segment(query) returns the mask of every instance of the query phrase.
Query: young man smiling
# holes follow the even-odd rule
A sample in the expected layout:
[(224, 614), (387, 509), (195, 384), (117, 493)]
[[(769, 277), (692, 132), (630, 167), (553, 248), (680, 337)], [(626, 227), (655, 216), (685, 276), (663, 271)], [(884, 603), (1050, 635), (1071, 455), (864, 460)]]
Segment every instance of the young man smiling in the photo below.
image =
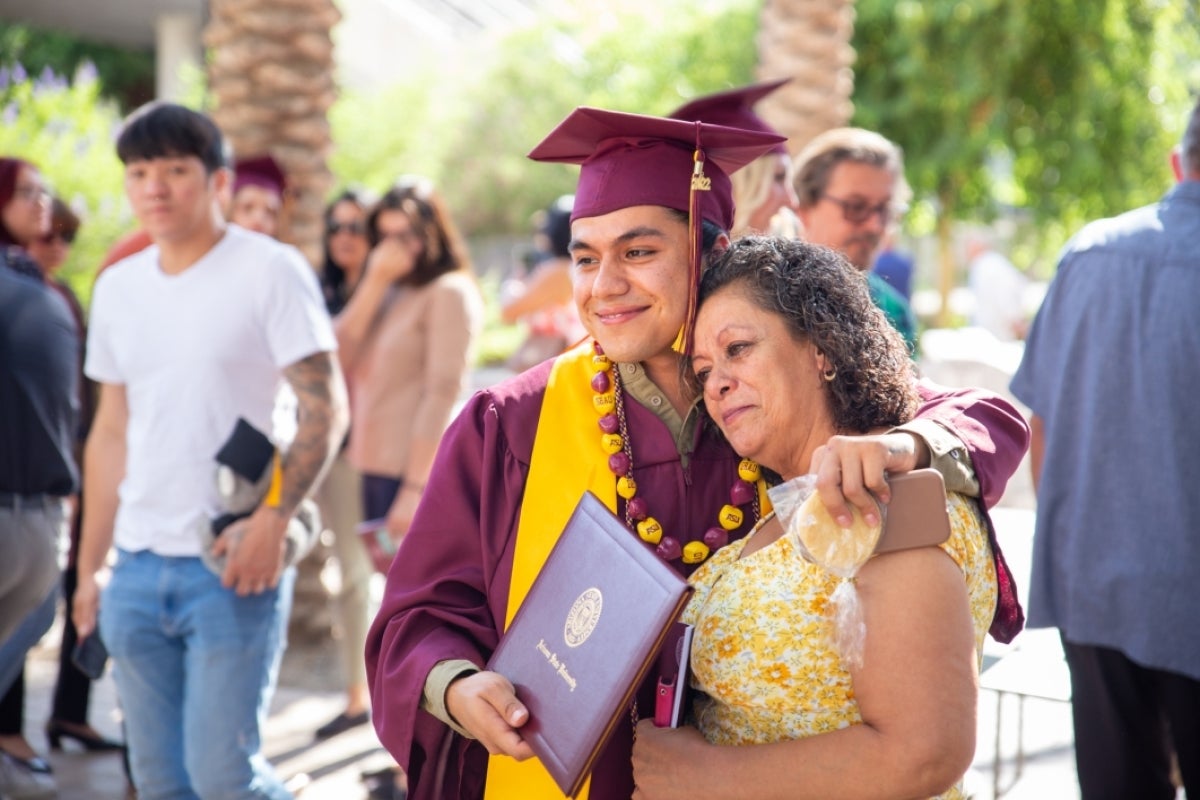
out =
[[(99, 405), (85, 452), (85, 503), (73, 615), (81, 639), (95, 631), (97, 620), (116, 667), (134, 781), (141, 799), (206, 797), (283, 799), (291, 796), (260, 754), (260, 732), (283, 650), (294, 571), (282, 569), (287, 520), (329, 462), (346, 428), (345, 392), (335, 354), (335, 339), (314, 275), (295, 250), (224, 223), (217, 203), (230, 181), (224, 138), (209, 118), (180, 106), (153, 102), (129, 116), (117, 141), (129, 202), (154, 245), (105, 270), (95, 288), (85, 372), (101, 384)], [(297, 434), (279, 466), (282, 489), (220, 538), (215, 549), (228, 557), (222, 576), (204, 566), (197, 528), (220, 513), (213, 458), (240, 418), (267, 432), (281, 378), (290, 384), (298, 400)], [(114, 543), (119, 554), (101, 599), (107, 553)]]
[[(383, 605), (368, 638), (367, 657), (375, 724), (383, 742), (407, 772), (412, 798), (562, 797), (520, 735), (529, 714), (506, 679), (483, 668), (583, 492), (589, 490), (629, 521), (652, 515), (663, 527), (658, 554), (684, 575), (708, 556), (704, 540), (739, 476), (739, 458), (711, 425), (701, 424), (701, 411), (679, 383), (702, 251), (724, 246), (733, 211), (729, 174), (777, 144), (781, 137), (712, 125), (578, 108), (530, 154), (534, 160), (582, 164), (572, 219), (574, 297), (591, 338), (586, 344), (474, 396), (445, 434), (422, 501), (390, 574)], [(844, 475), (831, 494), (865, 503), (864, 486), (880, 488), (883, 469), (909, 469), (937, 454), (954, 479), (980, 490), (966, 462), (971, 453), (983, 492), (995, 501), (1023, 453), (1027, 430), (1015, 410), (992, 398), (966, 392), (925, 410), (951, 447), (931, 446), (909, 433), (831, 442), (826, 462)], [(595, 764), (587, 794), (594, 800), (632, 797), (632, 725), (619, 723)], [(601, 431), (621, 433), (625, 458), (612, 459), (600, 446)], [(653, 675), (635, 695), (642, 716), (653, 710)], [(619, 478), (636, 480), (636, 494), (627, 500), (616, 493)], [(748, 510), (745, 521), (727, 534), (733, 540), (748, 533), (756, 516)], [(960, 430), (966, 448), (949, 431)]]

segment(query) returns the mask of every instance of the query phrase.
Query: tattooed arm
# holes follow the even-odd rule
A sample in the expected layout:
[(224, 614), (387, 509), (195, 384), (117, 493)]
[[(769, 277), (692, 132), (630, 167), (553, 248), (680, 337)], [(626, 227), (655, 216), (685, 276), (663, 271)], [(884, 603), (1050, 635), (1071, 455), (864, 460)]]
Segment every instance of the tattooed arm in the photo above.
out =
[(284, 375), (298, 399), (298, 429), (282, 465), (283, 477), (280, 509), (290, 516), (299, 504), (319, 482), (331, 463), (346, 432), (349, 416), (345, 386), (336, 354), (320, 351), (285, 368)]
[(277, 584), (282, 572), (286, 526), (301, 501), (318, 484), (336, 453), (348, 423), (348, 410), (344, 383), (336, 355), (320, 351), (299, 361), (284, 369), (284, 375), (298, 399), (298, 426), (296, 436), (282, 463), (282, 489), (278, 507), (260, 505), (251, 516), (239, 524), (246, 526), (242, 536), (220, 537), (217, 547), (229, 547), (228, 542), (238, 542), (231, 549), (223, 579), (224, 585), (235, 589), (239, 595), (259, 593)]

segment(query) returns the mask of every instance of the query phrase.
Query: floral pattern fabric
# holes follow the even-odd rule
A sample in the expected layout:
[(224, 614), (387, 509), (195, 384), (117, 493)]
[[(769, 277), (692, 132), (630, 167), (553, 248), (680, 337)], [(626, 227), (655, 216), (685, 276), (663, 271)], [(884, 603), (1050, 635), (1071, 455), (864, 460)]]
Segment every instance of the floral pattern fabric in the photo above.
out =
[[(842, 579), (803, 559), (792, 539), (785, 535), (739, 561), (747, 538), (722, 548), (690, 578), (696, 590), (682, 618), (695, 627), (691, 658), (692, 685), (698, 692), (692, 710), (693, 722), (713, 744), (738, 745), (798, 739), (862, 723), (850, 676), (832, 645), (829, 599)], [(941, 546), (961, 569), (966, 580), (978, 655), (981, 661), (983, 642), (995, 611), (997, 590), (994, 565), (983, 520), (974, 501), (956, 493), (948, 496), (952, 536)], [(948, 799), (964, 796), (958, 787), (940, 797)]]

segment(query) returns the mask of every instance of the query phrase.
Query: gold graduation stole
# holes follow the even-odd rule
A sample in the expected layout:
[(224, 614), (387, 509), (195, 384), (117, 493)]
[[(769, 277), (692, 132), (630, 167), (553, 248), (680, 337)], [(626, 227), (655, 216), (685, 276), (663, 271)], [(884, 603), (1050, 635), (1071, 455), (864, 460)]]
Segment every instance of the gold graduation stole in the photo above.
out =
[[(592, 402), (593, 346), (590, 339), (559, 357), (552, 366), (539, 417), (519, 521), (504, 628), (508, 627), (584, 492), (590, 490), (612, 511), (616, 511), (616, 482), (604, 459), (598, 457), (599, 417)], [(560, 800), (565, 797), (537, 758), (519, 762), (507, 756), (490, 756), (484, 800), (540, 800), (545, 797)], [(590, 779), (577, 798), (587, 800)]]

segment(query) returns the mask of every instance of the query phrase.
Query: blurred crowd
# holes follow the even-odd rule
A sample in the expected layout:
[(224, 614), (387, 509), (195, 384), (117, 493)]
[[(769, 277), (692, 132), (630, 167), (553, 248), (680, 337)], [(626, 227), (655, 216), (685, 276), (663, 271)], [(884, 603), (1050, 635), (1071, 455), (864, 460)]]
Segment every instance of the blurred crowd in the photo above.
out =
[[(470, 380), (486, 309), (466, 242), (435, 184), (420, 175), (400, 175), (383, 194), (342, 187), (324, 209), (323, 261), (314, 270), (286, 240), (290, 191), (286, 171), (269, 152), (234, 158), (211, 119), (181, 106), (154, 102), (129, 116), (116, 143), (138, 227), (111, 245), (86, 310), (60, 275), (85, 220), (51, 190), (37, 165), (12, 155), (0, 159), (0, 527), (9, 542), (0, 576), (0, 799), (56, 797), (53, 767), (25, 730), (23, 661), (61, 614), (58, 675), (45, 741), (123, 757), (131, 797), (293, 797), (304, 783), (280, 781), (262, 755), (260, 733), (284, 647), (298, 565), (324, 536), (337, 571), (330, 642), (339, 652), (345, 707), (312, 732), (321, 741), (374, 721), (398, 765), (362, 776), (370, 798), (405, 798), (426, 723), (460, 744), (464, 785), (477, 780), (478, 739), (499, 753), (476, 716), (458, 720), (451, 708), (477, 708), (450, 687), (480, 686), (481, 668), (432, 622), (405, 622), (406, 608), (434, 608), (430, 618), (469, 630), (494, 587), (460, 546), (425, 550), (421, 562), (444, 579), (435, 588), (392, 569), (384, 611), (371, 627), (370, 579), (415, 554), (409, 530), (430, 534), (434, 513), (469, 515), (482, 527), (470, 558), (509, 562), (486, 536), (490, 517), (509, 507), (481, 495), (436, 511), (427, 487), (493, 469), (522, 490), (540, 450), (482, 465), (439, 452), (449, 427), (456, 442), (475, 435), (505, 454), (511, 431), (453, 413)], [(1000, 342), (1029, 342), (1012, 389), (1031, 409), (1034, 478), (1041, 496), (1031, 621), (1060, 629), (1072, 674), (1079, 774), (1085, 797), (1173, 796), (1174, 784), (1198, 786), (1200, 697), (1194, 636), (1173, 647), (1133, 619), (1156, 619), (1176, 635), (1187, 630), (1189, 607), (1176, 592), (1198, 560), (1185, 532), (1196, 519), (1187, 460), (1164, 455), (1178, 450), (1177, 405), (1155, 395), (1188, 393), (1164, 383), (1188, 365), (1158, 353), (1160, 335), (1194, 357), (1196, 326), (1180, 318), (1194, 287), (1195, 261), (1186, 251), (1200, 184), (1200, 125), (1194, 112), (1175, 162), (1180, 183), (1154, 213), (1088, 228), (1068, 246), (1045, 307), (1029, 306), (1030, 279), (1004, 255), (1002, 236), (980, 229), (964, 238), (962, 268), (972, 299), (966, 321)], [(752, 108), (782, 80), (694, 99), (637, 135), (678, 150), (679, 130), (751, 136), (742, 162), (713, 149), (712, 170), (728, 169), (724, 225), (710, 237), (734, 252), (725, 268), (783, 276), (774, 292), (797, 291), (796, 263), (810, 263), (862, 291), (864, 322), (800, 316), (813, 338), (839, 326), (879, 341), (884, 365), (835, 364), (834, 338), (810, 375), (818, 387), (891, 368), (903, 384), (919, 355), (921, 325), (912, 303), (923, 273), (896, 238), (911, 197), (900, 148), (878, 132), (848, 127), (827, 131), (793, 153)], [(587, 170), (611, 145), (599, 135), (581, 150), (534, 157), (585, 164), (579, 193), (551, 199), (533, 221), (532, 257), (513, 267), (500, 292), (500, 318), (527, 334), (506, 365), (518, 377), (554, 369), (613, 320), (581, 315), (598, 291), (578, 275), (633, 255), (602, 252), (578, 222), (656, 205), (676, 210), (706, 236), (689, 200), (673, 205), (608, 182), (585, 197)], [(958, 429), (971, 410), (920, 428), (914, 393), (894, 415), (879, 409), (860, 433), (911, 423), (917, 461), (942, 471), (963, 509), (955, 536), (978, 536), (976, 557), (950, 553), (969, 575), (962, 618), (968, 656), (1007, 610), (1009, 639), (1021, 623), (986, 510), (995, 453), (1021, 459), (1024, 427), (1007, 442), (986, 416)], [(1113, 461), (1178, 474), (1145, 548), (1126, 544), (1140, 520), (1096, 499), (1120, 494)], [(683, 332), (701, 322), (696, 356), (687, 340), (661, 362), (694, 369), (710, 413), (722, 396), (699, 367), (726, 359), (697, 276)], [(686, 429), (660, 376), (636, 369), (648, 357), (620, 364), (626, 405)], [(89, 688), (111, 657), (124, 719), (121, 738), (107, 736), (89, 723)], [(1133, 446), (1129, 408), (1140, 408), (1160, 450)], [(441, 653), (434, 667), (396, 651), (398, 636)], [(1122, 356), (1123, 377), (1077, 341), (1083, 336)], [(962, 771), (950, 767), (939, 790), (954, 798)], [(376, 707), (385, 685), (397, 688), (397, 711)], [(634, 767), (659, 780), (644, 749), (634, 750)], [(1087, 518), (1092, 545), (1063, 515)], [(624, 405), (614, 454), (628, 446)], [(984, 428), (999, 442), (991, 452), (975, 438)], [(762, 311), (733, 303), (732, 311), (757, 320)], [(727, 390), (737, 382), (735, 364), (720, 375)], [(666, 747), (648, 733), (639, 748)], [(618, 502), (633, 510), (636, 486)], [(950, 730), (949, 713), (928, 721)], [(652, 169), (640, 181), (668, 181)]]

